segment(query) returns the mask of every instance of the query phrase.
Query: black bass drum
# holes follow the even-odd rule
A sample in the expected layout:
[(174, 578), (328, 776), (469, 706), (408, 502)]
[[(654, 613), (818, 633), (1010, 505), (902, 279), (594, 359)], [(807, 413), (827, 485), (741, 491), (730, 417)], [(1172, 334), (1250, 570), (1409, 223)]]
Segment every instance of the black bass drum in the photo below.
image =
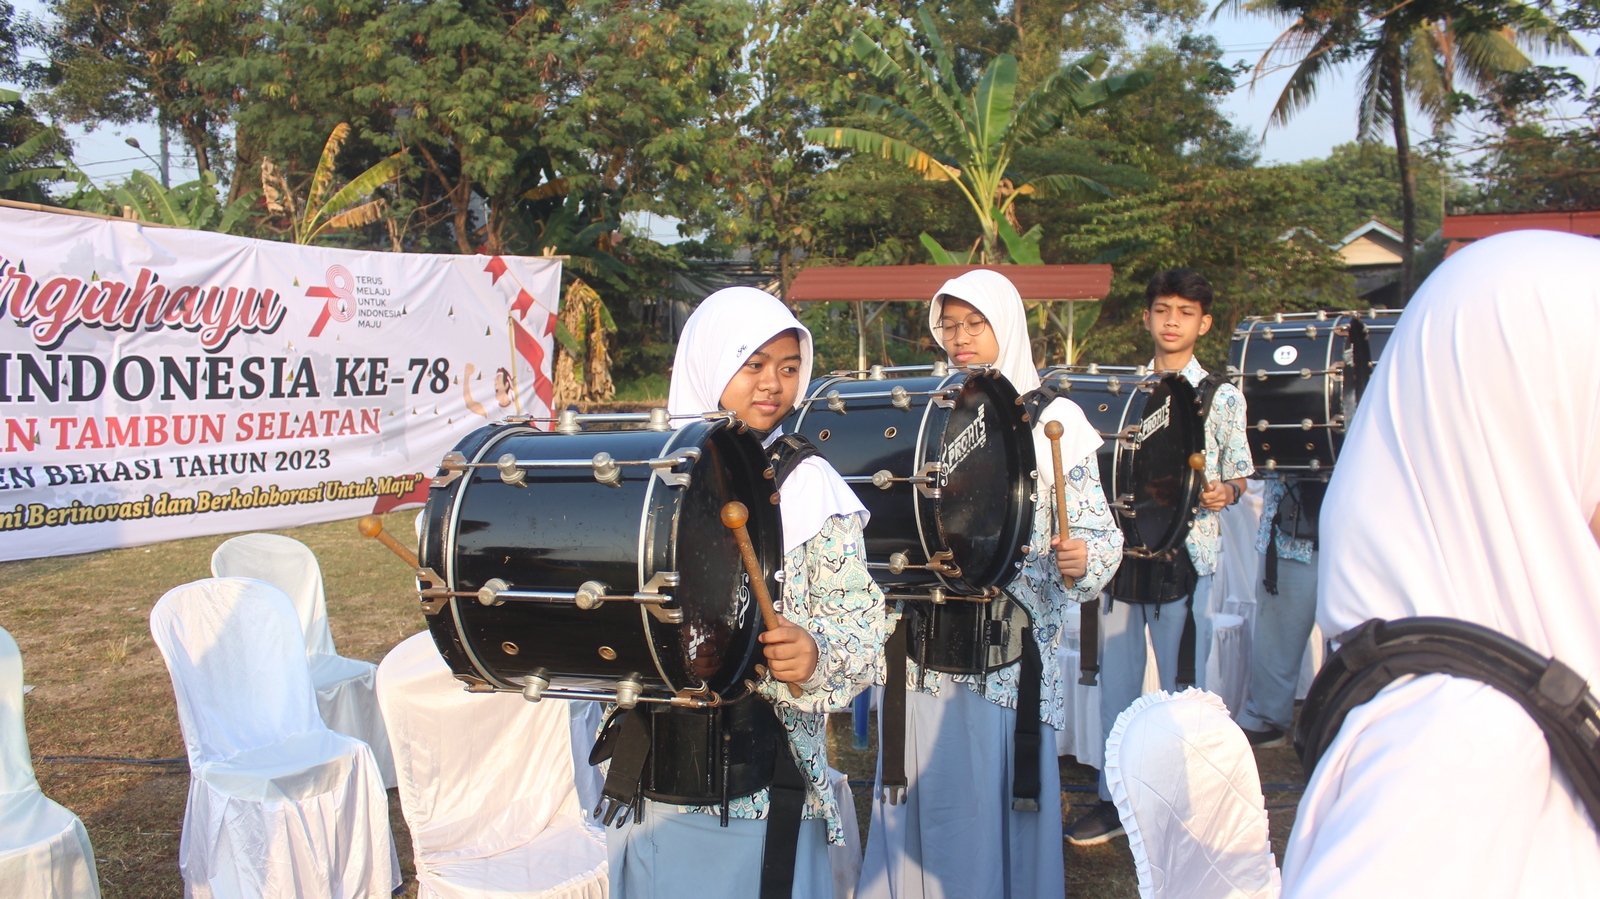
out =
[(1040, 373), (1046, 386), (1076, 402), (1104, 441), (1099, 452), (1100, 476), (1112, 513), (1124, 535), (1124, 556), (1136, 558), (1168, 558), (1183, 544), (1197, 508), (1204, 476), (1189, 466), (1190, 455), (1206, 450), (1199, 392), (1176, 373), (1158, 377), (1143, 368), (1056, 366)]
[[(424, 608), (435, 642), (457, 678), (478, 690), (520, 690), (532, 700), (544, 696), (614, 701), (626, 707), (641, 701), (705, 707), (742, 695), (760, 655), (761, 620), (735, 540), (719, 518), (723, 504), (737, 499), (750, 510), (747, 528), (763, 570), (770, 573), (781, 565), (781, 527), (767, 461), (759, 440), (731, 417), (697, 418), (675, 431), (659, 409), (654, 415), (563, 416), (558, 432), (540, 431), (515, 420), (479, 428), (447, 454), (430, 492), (419, 542)], [(649, 427), (626, 430), (584, 430), (585, 425), (648, 420)], [(779, 586), (768, 574), (768, 589), (776, 596)]]
[(1292, 477), (1319, 477), (1335, 464), (1349, 423), (1398, 314), (1384, 310), (1286, 313), (1244, 319), (1233, 334), (1229, 360), (1230, 374), (1245, 396), (1248, 422), (1247, 437), (1256, 469)]
[(886, 593), (941, 599), (945, 596), (994, 596), (1014, 577), (1024, 557), (1034, 515), (1034, 450), (1015, 389), (995, 369), (938, 365), (835, 375), (813, 380), (799, 409), (785, 427), (808, 438), (852, 487), (872, 516), (864, 532), (869, 570)]

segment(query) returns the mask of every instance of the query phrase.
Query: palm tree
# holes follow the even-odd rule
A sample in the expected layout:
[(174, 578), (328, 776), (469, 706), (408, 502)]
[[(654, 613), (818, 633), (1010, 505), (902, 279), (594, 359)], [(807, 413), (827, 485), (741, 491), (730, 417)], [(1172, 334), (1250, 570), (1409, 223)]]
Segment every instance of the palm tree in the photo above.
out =
[(1479, 92), (1492, 85), (1501, 74), (1521, 70), (1531, 64), (1524, 50), (1584, 52), (1571, 35), (1534, 6), (1514, 0), (1223, 0), (1212, 17), (1228, 6), (1290, 19), (1291, 23), (1263, 54), (1255, 72), (1258, 79), (1277, 58), (1290, 58), (1294, 71), (1271, 112), (1268, 127), (1283, 124), (1311, 103), (1323, 75), (1341, 63), (1363, 58), (1358, 138), (1367, 142), (1385, 124), (1391, 128), (1395, 142), (1403, 212), (1401, 303), (1415, 290), (1416, 193), (1406, 101), (1413, 100), (1437, 130), (1449, 126), (1458, 89)]
[(1009, 170), (1017, 151), (1053, 133), (1067, 117), (1100, 107), (1150, 84), (1153, 76), (1142, 71), (1102, 78), (1108, 63), (1096, 52), (1057, 70), (1017, 103), (1017, 58), (1007, 53), (992, 58), (975, 87), (963, 92), (956, 80), (953, 61), (927, 9), (919, 10), (920, 32), (932, 50), (932, 66), (902, 37), (879, 44), (860, 31), (853, 36), (852, 50), (876, 78), (887, 80), (893, 86), (897, 101), (869, 95), (863, 99), (863, 111), (903, 137), (872, 130), (844, 127), (810, 128), (805, 138), (832, 148), (845, 148), (898, 161), (928, 179), (956, 184), (976, 215), (982, 234), (977, 247), (978, 262), (998, 262), (997, 244), (1006, 228), (1015, 226), (1013, 204), (1020, 196), (1071, 197), (1108, 193), (1104, 187), (1082, 176), (1062, 174), (1027, 177)]

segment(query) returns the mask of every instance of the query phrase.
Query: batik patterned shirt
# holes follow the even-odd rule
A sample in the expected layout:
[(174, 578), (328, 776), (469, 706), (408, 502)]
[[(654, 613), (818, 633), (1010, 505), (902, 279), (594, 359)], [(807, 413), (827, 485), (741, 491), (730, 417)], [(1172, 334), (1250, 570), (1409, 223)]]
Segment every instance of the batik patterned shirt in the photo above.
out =
[[(1205, 443), (1206, 456), (1205, 479), (1210, 482), (1248, 477), (1255, 472), (1245, 434), (1247, 424), (1245, 400), (1240, 390), (1231, 383), (1224, 383), (1214, 392), (1210, 412), (1207, 417)], [(1200, 508), (1186, 539), (1186, 545), (1197, 574), (1208, 577), (1216, 572), (1221, 546), (1220, 513)], [(1208, 374), (1192, 356), (1190, 361), (1179, 373), (1196, 388)]]
[[(1257, 552), (1266, 554), (1273, 529), (1272, 520), (1289, 488), (1287, 482), (1273, 473), (1266, 473), (1264, 478), (1266, 489), (1256, 544)], [(1308, 564), (1316, 547), (1313, 539), (1296, 538), (1279, 528), (1276, 537), (1277, 553), (1280, 559), (1287, 559)]]
[[(1120, 564), (1124, 537), (1112, 518), (1100, 481), (1098, 458), (1092, 454), (1067, 471), (1064, 486), (1071, 536), (1087, 541), (1089, 554), (1086, 574), (1070, 588), (1065, 587), (1050, 541), (1055, 532), (1054, 490), (1045, 490), (1038, 496), (1031, 535), (1021, 569), (1006, 589), (1027, 608), (1041, 657), (1040, 720), (1058, 730), (1065, 726), (1065, 692), (1060, 665), (1056, 663), (1067, 604), (1095, 600)], [(1006, 708), (1016, 709), (1020, 665), (1012, 664), (983, 676), (983, 694), (988, 701)], [(979, 675), (958, 675), (921, 671), (922, 692), (937, 695), (944, 682), (963, 683), (976, 690)], [(918, 665), (908, 660), (908, 687), (916, 689), (919, 679)]]
[[(773, 603), (778, 612), (813, 636), (818, 648), (818, 666), (798, 697), (791, 697), (787, 685), (766, 675), (759, 684), (759, 692), (770, 700), (787, 732), (799, 770), (808, 783), (805, 818), (826, 818), (829, 843), (844, 846), (844, 833), (840, 813), (830, 786), (826, 739), (828, 713), (848, 709), (853, 698), (880, 677), (887, 619), (883, 594), (866, 570), (861, 515), (835, 516), (828, 519), (819, 533), (784, 556), (782, 596)], [(738, 818), (767, 818), (771, 800), (766, 789), (730, 802), (730, 816)], [(720, 814), (721, 806), (685, 807), (680, 810)]]

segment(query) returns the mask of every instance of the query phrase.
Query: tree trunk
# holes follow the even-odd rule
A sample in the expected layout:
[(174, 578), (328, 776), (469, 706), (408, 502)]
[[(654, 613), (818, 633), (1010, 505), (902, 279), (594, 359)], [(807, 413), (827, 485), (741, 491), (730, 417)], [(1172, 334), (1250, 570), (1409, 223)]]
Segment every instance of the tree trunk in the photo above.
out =
[(1397, 150), (1396, 160), (1402, 195), (1403, 231), (1402, 261), (1399, 300), (1404, 307), (1415, 289), (1416, 199), (1415, 173), (1412, 168), (1410, 146), (1405, 107), (1403, 76), (1398, 59), (1393, 59), (1389, 64), (1388, 90), (1390, 95), (1391, 115)]

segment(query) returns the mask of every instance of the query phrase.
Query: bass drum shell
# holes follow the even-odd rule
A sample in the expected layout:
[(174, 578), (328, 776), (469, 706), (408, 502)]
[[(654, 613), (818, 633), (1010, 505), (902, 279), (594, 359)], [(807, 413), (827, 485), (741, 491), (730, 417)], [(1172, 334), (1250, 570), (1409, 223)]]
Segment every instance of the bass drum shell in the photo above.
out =
[[(884, 590), (925, 594), (935, 587), (957, 595), (989, 595), (1012, 580), (1023, 559), (1034, 513), (1033, 474), (1035, 467), (1033, 443), (1013, 386), (994, 369), (958, 368), (945, 375), (862, 380), (840, 376), (815, 379), (787, 429), (805, 436), (847, 481), (871, 515), (864, 534), (869, 571)], [(882, 489), (868, 482), (880, 470), (902, 479), (926, 474), (934, 480), (927, 491), (901, 479)], [(904, 552), (910, 565), (921, 566), (942, 555), (945, 571), (910, 566), (897, 573), (890, 570), (891, 555)], [(898, 387), (905, 390), (904, 408), (896, 407), (891, 393)], [(838, 412), (829, 407), (829, 394), (836, 392), (844, 407)]]
[(1124, 536), (1124, 555), (1146, 558), (1168, 556), (1183, 544), (1197, 509), (1204, 477), (1188, 465), (1190, 455), (1206, 450), (1199, 395), (1188, 381), (1175, 373), (1164, 376), (1145, 375), (1138, 370), (1101, 367), (1093, 371), (1063, 366), (1042, 371), (1043, 381), (1078, 404), (1103, 441), (1098, 453), (1101, 483), (1112, 512)]
[(1247, 401), (1247, 440), (1257, 469), (1290, 477), (1319, 477), (1336, 463), (1349, 424), (1399, 313), (1372, 309), (1367, 312), (1299, 313), (1247, 318), (1235, 330), (1230, 348), (1229, 369)]
[[(588, 611), (570, 601), (508, 600), (488, 607), (473, 597), (454, 597), (427, 620), (438, 647), (458, 678), (479, 689), (519, 690), (524, 676), (540, 672), (556, 690), (614, 692), (617, 682), (633, 676), (643, 683), (645, 699), (663, 699), (681, 692), (728, 697), (742, 694), (760, 654), (761, 621), (734, 537), (719, 519), (723, 504), (737, 499), (749, 509), (748, 532), (774, 596), (780, 587), (770, 574), (781, 566), (781, 526), (764, 450), (752, 433), (722, 421), (696, 421), (676, 431), (608, 430), (562, 435), (515, 424), (493, 424), (473, 432), (454, 448), (470, 462), (492, 462), (508, 452), (523, 462), (577, 461), (583, 464), (543, 469), (525, 467), (525, 487), (505, 484), (494, 467), (472, 469), (430, 492), (420, 542), (421, 564), (441, 575), (450, 591), (474, 592), (496, 577), (517, 591), (543, 591), (571, 597), (585, 581), (601, 581), (609, 594), (660, 593), (671, 599), (662, 608), (682, 612), (681, 624), (659, 620), (645, 604), (610, 600)], [(621, 465), (618, 486), (598, 483), (587, 460), (604, 451), (620, 462), (668, 457), (698, 450), (698, 460), (664, 470), (688, 473), (686, 486), (672, 486), (649, 465)], [(659, 576), (677, 573), (677, 586), (665, 585)]]

